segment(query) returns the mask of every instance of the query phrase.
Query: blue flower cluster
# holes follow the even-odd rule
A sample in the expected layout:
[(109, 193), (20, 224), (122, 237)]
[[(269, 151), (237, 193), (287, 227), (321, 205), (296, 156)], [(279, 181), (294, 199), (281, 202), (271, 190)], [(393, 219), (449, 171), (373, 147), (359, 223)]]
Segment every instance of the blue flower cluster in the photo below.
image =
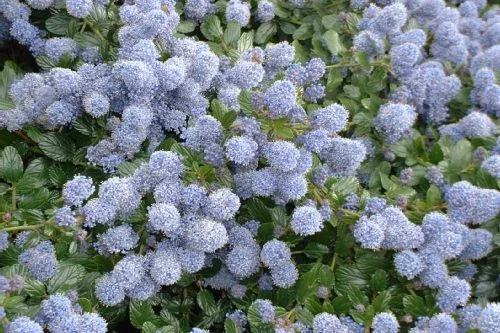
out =
[(84, 314), (81, 308), (76, 302), (77, 297), (74, 299), (69, 299), (70, 295), (54, 294), (42, 302), (42, 307), (35, 320), (40, 326), (48, 328), (52, 332), (88, 332), (103, 333), (107, 332), (107, 323), (102, 317), (95, 313), (85, 312)]
[(378, 249), (382, 248), (387, 249), (401, 250), (417, 248), (424, 242), (424, 235), (420, 227), (410, 222), (401, 210), (395, 207), (387, 206), (384, 201), (382, 208), (376, 210), (371, 207), (374, 203), (368, 202), (364, 211), (368, 214), (362, 216), (357, 222), (354, 227), (353, 232), (355, 238), (363, 247), (373, 249)]
[(42, 281), (46, 281), (53, 277), (58, 267), (58, 263), (55, 252), (55, 248), (50, 241), (42, 241), (37, 245), (22, 252), (19, 257), (19, 262), (27, 267), (30, 274), (36, 279)]
[[(461, 66), (470, 73), (474, 81), (474, 88), (470, 93), (471, 100), (478, 108), (472, 108), (470, 112), (480, 112), (488, 114), (498, 114), (500, 99), (500, 89), (494, 80), (493, 72), (496, 67), (494, 57), (499, 54), (498, 41), (493, 36), (498, 29), (494, 9), (480, 17), (479, 13), (485, 7), (485, 2), (466, 1), (457, 8), (447, 6), (445, 2), (440, 0), (425, 1), (377, 2), (380, 7), (365, 1), (352, 1), (350, 5), (359, 10), (364, 8), (363, 17), (359, 23), (360, 32), (354, 39), (354, 47), (372, 57), (382, 57), (386, 52), (384, 44), (388, 44), (392, 70), (400, 84), (389, 102), (409, 104), (425, 121), (436, 124), (441, 124), (448, 119), (448, 104), (461, 88), (461, 81), (454, 75), (447, 75), (444, 65)], [(451, 135), (455, 138), (469, 136), (459, 132), (470, 129), (465, 125), (452, 124), (444, 127), (443, 134)], [(492, 135), (480, 130), (482, 123), (472, 127), (472, 137)], [(427, 34), (433, 35), (428, 54), (423, 48), (427, 42)], [(385, 122), (380, 118), (378, 127), (384, 126)], [(387, 118), (387, 126), (391, 124), (391, 119)], [(488, 124), (483, 131), (492, 127)]]
[[(29, 20), (32, 13), (31, 8), (37, 10), (45, 10), (56, 5), (56, 1), (52, 0), (29, 0), (24, 3), (17, 0), (2, 0), (0, 3), (0, 12), (2, 31), (0, 40), (9, 39), (11, 36), (21, 44), (27, 46), (32, 53), (36, 56), (45, 55), (57, 65), (63, 56), (67, 56), (71, 60), (88, 53), (91, 48), (86, 47), (80, 48), (74, 40), (70, 38), (62, 37), (44, 38), (47, 34), (47, 32), (32, 24)], [(79, 18), (83, 18), (88, 16), (94, 8), (101, 8), (109, 3), (109, 0), (65, 0), (60, 3), (64, 4), (68, 13), (72, 16)], [(21, 115), (10, 115), (9, 122), (15, 121)]]
[(295, 283), (298, 278), (298, 272), (293, 261), (291, 259), (291, 252), (286, 243), (275, 239), (264, 244), (260, 256), (262, 261), (270, 270), (273, 284), (282, 288), (288, 288), (295, 284)]

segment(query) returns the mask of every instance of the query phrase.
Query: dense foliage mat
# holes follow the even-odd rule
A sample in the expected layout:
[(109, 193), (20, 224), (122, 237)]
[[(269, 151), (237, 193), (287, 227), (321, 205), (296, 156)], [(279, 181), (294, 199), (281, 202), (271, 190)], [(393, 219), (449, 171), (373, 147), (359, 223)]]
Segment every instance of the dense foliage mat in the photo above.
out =
[(500, 7), (485, 0), (350, 0), (249, 0), (179, 0), (0, 0), (0, 333), (161, 332), (393, 333), (500, 332), (500, 138)]

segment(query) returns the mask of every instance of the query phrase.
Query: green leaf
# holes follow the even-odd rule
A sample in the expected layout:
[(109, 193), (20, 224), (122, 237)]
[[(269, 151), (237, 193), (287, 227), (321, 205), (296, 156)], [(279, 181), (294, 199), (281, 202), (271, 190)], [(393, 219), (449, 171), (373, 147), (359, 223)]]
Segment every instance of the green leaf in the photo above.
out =
[(306, 256), (310, 258), (318, 258), (323, 255), (329, 253), (329, 249), (326, 245), (318, 243), (313, 242), (309, 242), (303, 251)]
[(101, 40), (96, 34), (89, 32), (77, 32), (73, 37), (73, 38), (77, 44), (81, 47), (85, 48), (90, 47), (100, 46), (101, 44)]
[(403, 305), (406, 312), (411, 315), (415, 318), (428, 315), (429, 313), (425, 304), (425, 302), (423, 298), (419, 296), (413, 295), (408, 295), (403, 298)]
[(210, 106), (213, 117), (215, 117), (217, 120), (222, 121), (223, 116), (230, 111), (228, 109), (220, 100), (216, 99), (213, 99)]
[(375, 297), (375, 298), (372, 303), (373, 308), (376, 313), (383, 312), (389, 309), (390, 307), (390, 302), (392, 297), (389, 291), (384, 291)]
[(220, 120), (222, 125), (225, 129), (229, 129), (234, 122), (237, 118), (237, 112), (233, 111), (229, 111), (222, 116), (221, 120)]
[(352, 177), (345, 177), (336, 179), (332, 179), (332, 184), (330, 188), (335, 194), (346, 195), (348, 195), (356, 192), (359, 187), (359, 181), (357, 177), (356, 177), (350, 176)]
[(198, 306), (202, 309), (205, 314), (210, 315), (216, 312), (217, 308), (214, 297), (210, 291), (206, 289), (203, 289), (198, 293), (197, 298), (197, 302)]
[(0, 73), (0, 109), (9, 109), (14, 107), (14, 105), (10, 106), (10, 102), (9, 91), (11, 84), (22, 76), (22, 71), (15, 62), (11, 61), (5, 61), (3, 69)]
[(384, 270), (380, 269), (379, 269), (372, 275), (371, 280), (371, 285), (373, 290), (379, 292), (384, 291), (387, 287), (387, 274)]
[(308, 309), (304, 308), (298, 308), (296, 312), (297, 318), (298, 320), (307, 325), (308, 325), (312, 326), (314, 315)]
[(186, 34), (189, 33), (193, 32), (196, 28), (197, 24), (193, 21), (181, 20), (181, 22), (177, 25), (176, 29), (178, 32)]
[(251, 32), (245, 32), (241, 34), (241, 36), (238, 41), (237, 45), (237, 49), (239, 53), (243, 53), (244, 51), (248, 50), (253, 47), (253, 42), (254, 36), (253, 31)]
[(224, 323), (224, 327), (225, 333), (242, 333), (242, 331), (238, 325), (231, 319), (227, 317)]
[(295, 57), (297, 61), (305, 63), (306, 62), (309, 60), (309, 52), (303, 45), (302, 46), (298, 40), (294, 40), (292, 43), (295, 49)]
[(146, 333), (155, 333), (157, 331), (157, 327), (151, 322), (148, 321), (144, 323), (143, 324), (141, 328), (141, 332)]
[(57, 271), (53, 277), (48, 281), (47, 286), (48, 294), (52, 294), (58, 291), (63, 292), (75, 287), (81, 280), (85, 275), (85, 270), (83, 266), (63, 262), (59, 264)]
[(208, 40), (213, 41), (222, 38), (223, 34), (223, 30), (220, 21), (218, 17), (214, 15), (210, 16), (204, 20), (200, 27), (200, 29), (202, 33)]
[(151, 305), (148, 301), (138, 301), (132, 300), (129, 305), (129, 311), (130, 321), (133, 326), (139, 329), (142, 328), (143, 324), (149, 321), (153, 321), (157, 318)]
[(14, 147), (8, 146), (2, 152), (0, 159), (0, 173), (1, 177), (10, 182), (16, 182), (22, 177), (23, 173), (23, 162), (18, 152)]
[(239, 99), (239, 103), (241, 107), (242, 112), (247, 116), (251, 116), (254, 110), (253, 109), (252, 99), (251, 94), (247, 91), (242, 91), (240, 94)]
[(362, 287), (366, 286), (368, 282), (368, 276), (362, 273), (359, 269), (352, 265), (344, 265), (335, 270), (336, 282), (336, 286), (352, 284)]
[(224, 30), (224, 35), (223, 37), (225, 42), (230, 45), (237, 42), (240, 37), (241, 33), (241, 28), (238, 22), (234, 21), (230, 21), (227, 25), (225, 32)]
[(272, 222), (272, 215), (270, 210), (260, 199), (256, 198), (253, 198), (248, 200), (245, 206), (247, 207), (245, 207), (248, 211), (252, 219), (254, 219), (259, 221), (263, 223), (268, 223)]
[(57, 64), (48, 57), (46, 56), (40, 56), (35, 59), (38, 66), (44, 70), (47, 71), (53, 68), (57, 67)]
[(19, 194), (27, 194), (34, 190), (43, 186), (45, 182), (44, 179), (34, 176), (35, 175), (24, 174), (21, 179), (17, 182), (16, 187)]
[(333, 69), (332, 71), (331, 69), (328, 75), (327, 84), (326, 86), (329, 91), (333, 91), (334, 90), (341, 85), (341, 84), (343, 80), (341, 73), (337, 70)]
[(67, 35), (70, 22), (72, 19), (72, 17), (68, 15), (61, 13), (59, 13), (55, 15), (48, 18), (45, 22), (45, 26), (48, 31), (54, 34), (59, 35)]
[(336, 14), (329, 14), (331, 15), (326, 15), (321, 18), (321, 22), (325, 29), (329, 30), (331, 29), (336, 30), (335, 28), (337, 27), (338, 23), (337, 19), (338, 15)]
[(460, 180), (459, 176), (466, 168), (471, 162), (472, 156), (472, 146), (470, 142), (466, 139), (462, 139), (453, 146), (449, 154), (449, 159), (450, 159), (447, 171), (447, 175), (450, 180), (454, 182)]
[(443, 160), (444, 155), (442, 150), (439, 144), (434, 144), (429, 156), (430, 161), (434, 164), (438, 164), (439, 162)]
[(257, 30), (255, 35), (254, 42), (257, 44), (263, 44), (269, 41), (272, 36), (277, 33), (277, 27), (276, 23), (272, 22), (267, 22), (262, 24), (261, 24)]
[[(308, 311), (309, 311), (314, 315), (318, 314), (319, 313), (324, 312), (323, 307), (318, 301), (316, 297), (309, 297), (304, 301), (304, 305)], [(346, 303), (349, 304), (348, 300)]]
[(357, 86), (351, 85), (345, 85), (343, 88), (344, 91), (348, 97), (356, 100), (360, 98), (361, 97), (361, 93), (359, 88)]
[(11, 265), (13, 265), (17, 263), (19, 254), (20, 254), (20, 250), (17, 248), (13, 246), (9, 246), (8, 248), (1, 252), (0, 253), (0, 267), (5, 267)]
[(441, 201), (441, 196), (442, 196), (441, 192), (436, 186), (432, 185), (431, 185), (427, 191), (426, 196), (426, 201), (427, 205), (429, 208), (437, 206)]
[(75, 145), (72, 140), (60, 134), (50, 132), (45, 134), (39, 143), (40, 149), (49, 157), (57, 161), (62, 161), (60, 162), (69, 161), (72, 159), (75, 152)]
[(369, 301), (368, 297), (356, 286), (352, 284), (351, 284), (344, 290), (346, 291), (346, 295), (353, 306), (355, 306), (359, 304), (368, 305)]
[(346, 50), (345, 49), (341, 41), (337, 32), (332, 30), (328, 30), (330, 31), (326, 31), (322, 36), (322, 39), (326, 47), (330, 52), (333, 55), (338, 55), (338, 53), (344, 50)]
[(42, 187), (34, 190), (29, 193), (29, 195), (23, 196), (19, 198), (19, 208), (26, 209), (40, 209), (47, 206), (51, 197), (51, 192), (46, 188)]
[(55, 185), (59, 187), (62, 187), (69, 179), (68, 180), (68, 175), (64, 172), (63, 168), (59, 165), (54, 165), (50, 167), (49, 166), (48, 174), (50, 181)]
[(291, 23), (287, 22), (280, 22), (279, 25), (282, 32), (288, 35), (293, 35), (293, 33), (297, 30), (296, 26)]
[(297, 284), (296, 297), (299, 302), (303, 302), (306, 298), (314, 294), (318, 285), (317, 283), (318, 277), (318, 271), (316, 266), (313, 269), (306, 273), (301, 276)]
[(293, 34), (293, 39), (296, 40), (304, 40), (309, 39), (313, 36), (314, 32), (314, 30), (313, 25), (309, 23), (305, 23), (300, 26)]
[(36, 128), (37, 127), (25, 126), (23, 129), (26, 134), (27, 134), (29, 138), (38, 143), (41, 139), (43, 135), (43, 134), (40, 129)]
[(349, 300), (347, 296), (343, 295), (344, 296), (335, 297), (337, 298), (333, 299), (331, 303), (334, 308), (336, 313), (341, 313), (345, 314), (348, 313), (351, 308), (351, 305)]
[(369, 68), (370, 66), (369, 58), (365, 52), (357, 52), (355, 56), (356, 60), (356, 62), (360, 64), (361, 66), (365, 68)]
[(45, 296), (46, 295), (45, 286), (43, 283), (35, 279), (29, 278), (25, 280), (24, 287), (24, 291), (26, 291), (30, 296), (35, 297), (41, 298)]

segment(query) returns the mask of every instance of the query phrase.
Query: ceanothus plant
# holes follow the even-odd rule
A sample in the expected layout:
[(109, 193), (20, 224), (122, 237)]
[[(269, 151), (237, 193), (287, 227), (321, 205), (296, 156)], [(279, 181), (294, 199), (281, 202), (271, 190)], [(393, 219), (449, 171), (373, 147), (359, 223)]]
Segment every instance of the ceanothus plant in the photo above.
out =
[(498, 303), (499, 169), (499, 8), (482, 0), (359, 1), (131, 0), (0, 0), (0, 50), (0, 120), (0, 330), (7, 332), (95, 332), (140, 330), (146, 332), (282, 332), (497, 332), (500, 315)]

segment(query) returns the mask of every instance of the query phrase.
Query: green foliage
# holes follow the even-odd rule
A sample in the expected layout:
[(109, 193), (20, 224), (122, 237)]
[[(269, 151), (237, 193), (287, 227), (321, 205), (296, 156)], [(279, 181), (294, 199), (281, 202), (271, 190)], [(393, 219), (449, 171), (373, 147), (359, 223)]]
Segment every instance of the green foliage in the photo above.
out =
[[(466, 180), (480, 187), (499, 190), (500, 182), (480, 167), (473, 154), (477, 148), (494, 149), (495, 137), (463, 139), (457, 142), (437, 134), (438, 130), (419, 121), (409, 138), (388, 145), (374, 128), (374, 117), (396, 88), (388, 57), (374, 60), (365, 53), (354, 50), (352, 40), (357, 31), (361, 13), (349, 8), (349, 1), (317, 1), (302, 8), (293, 8), (285, 1), (274, 1), (276, 18), (269, 22), (261, 23), (254, 19), (246, 27), (224, 20), (225, 1), (217, 1), (218, 11), (199, 22), (183, 17), (174, 34), (207, 42), (213, 52), (219, 56), (227, 56), (233, 63), (247, 50), (287, 40), (295, 49), (295, 61), (305, 63), (315, 56), (329, 64), (324, 79), (326, 95), (321, 104), (340, 103), (350, 112), (349, 123), (340, 136), (365, 137), (374, 143), (374, 154), (363, 163), (357, 176), (330, 177), (323, 186), (315, 185), (313, 174), (308, 174), (308, 198), (315, 204), (329, 203), (334, 211), (319, 233), (306, 237), (298, 237), (289, 226), (294, 207), (304, 204), (305, 199), (285, 205), (278, 205), (267, 197), (256, 197), (244, 200), (235, 220), (240, 225), (252, 219), (261, 222), (255, 238), (259, 246), (277, 237), (288, 244), (299, 273), (298, 281), (291, 287), (264, 291), (259, 288), (258, 275), (269, 271), (262, 265), (258, 273), (238, 282), (248, 287), (244, 297), (240, 300), (226, 290), (216, 290), (204, 285), (205, 279), (216, 274), (222, 264), (215, 258), (213, 265), (193, 274), (185, 274), (177, 284), (163, 288), (155, 297), (144, 301), (128, 300), (114, 307), (104, 307), (95, 296), (95, 282), (110, 271), (124, 255), (99, 256), (91, 244), (108, 227), (83, 228), (80, 214), (74, 226), (60, 227), (54, 223), (55, 210), (63, 205), (62, 192), (64, 185), (77, 174), (92, 177), (96, 185), (113, 176), (129, 177), (148, 159), (151, 152), (145, 143), (140, 152), (118, 166), (115, 174), (109, 174), (85, 160), (86, 150), (107, 136), (108, 115), (96, 119), (84, 113), (68, 126), (48, 130), (32, 124), (14, 132), (0, 131), (0, 229), (9, 232), (10, 245), (0, 253), (0, 274), (10, 278), (18, 274), (26, 279), (23, 290), (0, 295), (0, 304), (8, 314), (2, 324), (20, 315), (35, 316), (44, 300), (51, 295), (77, 290), (79, 304), (85, 312), (97, 312), (107, 319), (111, 331), (140, 331), (148, 333), (181, 333), (197, 327), (215, 332), (244, 333), (243, 328), (225, 315), (238, 309), (246, 313), (251, 332), (274, 332), (273, 324), (263, 323), (253, 301), (258, 298), (271, 299), (276, 306), (276, 322), (288, 324), (299, 321), (311, 326), (315, 315), (325, 312), (352, 317), (355, 321), (369, 327), (377, 313), (391, 311), (400, 319), (408, 314), (414, 319), (440, 312), (436, 305), (436, 291), (402, 278), (394, 270), (394, 251), (367, 251), (357, 244), (351, 230), (360, 217), (368, 197), (382, 197), (395, 206), (399, 197), (407, 198), (404, 214), (414, 223), (421, 224), (424, 214), (435, 211), (446, 212), (445, 192), (427, 180), (426, 171), (429, 166), (438, 165), (448, 183)], [(111, 63), (117, 59), (118, 29), (125, 24), (119, 20), (119, 1), (104, 7), (94, 7), (88, 17), (80, 19), (69, 16), (62, 2), (49, 10), (35, 12), (37, 23), (51, 37), (70, 37), (80, 48), (97, 47), (104, 63)], [(241, 111), (230, 109), (210, 92), (208, 113), (220, 122), (225, 133), (237, 133), (238, 117), (245, 116), (256, 118), (269, 140), (295, 141), (304, 131), (304, 127), (285, 118), (271, 119), (254, 109), (252, 92), (243, 90), (238, 97)], [(185, 184), (197, 183), (210, 191), (219, 187), (235, 188), (230, 169), (214, 167), (205, 161), (203, 154), (187, 148), (178, 133), (169, 131), (155, 149), (176, 152), (183, 157)], [(0, 76), (0, 110), (12, 111), (15, 106), (9, 95), (9, 87), (26, 72), (45, 71), (58, 67), (77, 69), (83, 62), (65, 55), (57, 63), (44, 55), (25, 61), (26, 50), (18, 45), (5, 44), (13, 49), (12, 60), (3, 61)], [(480, 227), (492, 232), (494, 249), (491, 255), (478, 262), (479, 271), (472, 285), (474, 302), (498, 301), (498, 288), (500, 232), (498, 217)], [(59, 265), (56, 274), (46, 282), (37, 281), (19, 261), (19, 254), (44, 240), (49, 240), (54, 244)], [(152, 249), (146, 245), (148, 207), (155, 199), (149, 194), (134, 215), (120, 217), (120, 223), (130, 223), (141, 236), (139, 251), (143, 255)], [(450, 119), (459, 119), (470, 107), (468, 96), (472, 85), (470, 76), (456, 71), (466, 85), (450, 105)], [(309, 115), (320, 106), (305, 101), (303, 88), (298, 88), (298, 100)], [(348, 195), (360, 196), (360, 209), (347, 209), (343, 206)], [(25, 243), (18, 248), (13, 241), (21, 231), (32, 231)], [(403, 184), (400, 178), (401, 170), (411, 167), (413, 174), (410, 181)], [(160, 45), (156, 45), (163, 61), (171, 57)], [(320, 286), (328, 290), (326, 297), (317, 296)], [(458, 272), (463, 266), (450, 264), (449, 271)], [(402, 331), (408, 330), (414, 324), (402, 323)], [(383, 152), (394, 153), (394, 159), (385, 158)], [(181, 12), (183, 1), (179, 1), (177, 11)], [(319, 166), (319, 159), (314, 155), (314, 165)], [(266, 160), (259, 160), (260, 166), (267, 166)], [(251, 1), (254, 10), (258, 1)]]

